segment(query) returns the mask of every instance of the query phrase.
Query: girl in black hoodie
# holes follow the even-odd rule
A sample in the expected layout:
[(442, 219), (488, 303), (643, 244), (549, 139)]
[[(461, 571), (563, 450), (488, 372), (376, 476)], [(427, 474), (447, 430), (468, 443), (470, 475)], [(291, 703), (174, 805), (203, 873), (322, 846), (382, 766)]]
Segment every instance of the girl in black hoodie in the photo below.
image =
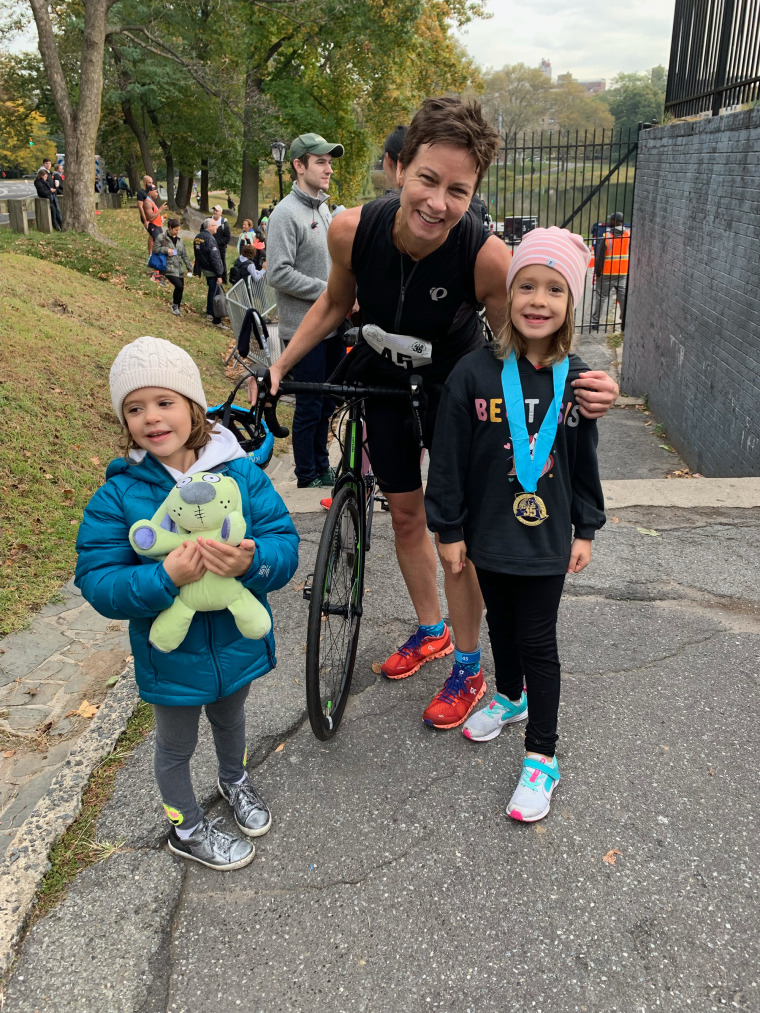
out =
[[(521, 821), (543, 819), (560, 776), (555, 755), (560, 687), (560, 668), (556, 638), (557, 614), (566, 572), (579, 573), (590, 561), (593, 535), (606, 522), (596, 456), (597, 423), (580, 415), (571, 383), (587, 366), (569, 351), (573, 335), (573, 310), (582, 294), (589, 253), (581, 237), (555, 227), (530, 231), (514, 255), (508, 275), (509, 320), (494, 345), (468, 354), (453, 370), (444, 388), (435, 431), (426, 496), (427, 524), (436, 535), (442, 562), (455, 573), (474, 564), (486, 606), (497, 691), (486, 708), (468, 717), (462, 733), (475, 742), (494, 739), (505, 725), (527, 720), (526, 755), (518, 785), (507, 807), (507, 815)], [(425, 712), (434, 725), (436, 707), (446, 707), (446, 686)]]

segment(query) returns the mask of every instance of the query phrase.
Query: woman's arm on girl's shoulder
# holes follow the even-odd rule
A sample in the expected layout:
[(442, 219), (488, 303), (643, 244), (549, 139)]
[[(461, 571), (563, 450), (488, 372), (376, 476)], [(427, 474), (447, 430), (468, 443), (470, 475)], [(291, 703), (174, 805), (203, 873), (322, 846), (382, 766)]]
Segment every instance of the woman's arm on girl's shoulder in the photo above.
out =
[(115, 619), (149, 618), (171, 605), (178, 591), (161, 562), (141, 563), (128, 541), (129, 525), (121, 508), (121, 491), (107, 483), (95, 493), (86, 509), (79, 530), (76, 547), (78, 555), (74, 581), (86, 600), (102, 615)]
[(251, 520), (245, 536), (254, 540), (256, 547), (252, 563), (247, 573), (240, 578), (247, 588), (253, 592), (263, 593), (281, 588), (290, 580), (298, 565), (298, 549), (299, 537), (283, 500), (274, 489), (269, 479), (252, 461), (240, 462), (245, 468), (244, 475), (237, 471), (233, 473), (240, 487), (243, 497), (247, 495)]

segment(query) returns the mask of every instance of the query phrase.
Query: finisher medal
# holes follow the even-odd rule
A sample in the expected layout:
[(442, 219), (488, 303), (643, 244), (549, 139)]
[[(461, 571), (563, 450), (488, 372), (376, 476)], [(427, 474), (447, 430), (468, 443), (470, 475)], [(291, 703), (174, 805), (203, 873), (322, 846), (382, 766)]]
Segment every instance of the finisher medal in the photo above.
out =
[(536, 493), (537, 482), (549, 457), (556, 434), (561, 410), (565, 383), (569, 369), (569, 362), (567, 357), (552, 366), (554, 396), (536, 436), (532, 453), (525, 418), (525, 406), (517, 361), (513, 351), (503, 362), (502, 373), (502, 384), (505, 406), (513, 449), (516, 476), (524, 491), (515, 495), (513, 511), (518, 521), (528, 526), (538, 526), (549, 516), (546, 505)]

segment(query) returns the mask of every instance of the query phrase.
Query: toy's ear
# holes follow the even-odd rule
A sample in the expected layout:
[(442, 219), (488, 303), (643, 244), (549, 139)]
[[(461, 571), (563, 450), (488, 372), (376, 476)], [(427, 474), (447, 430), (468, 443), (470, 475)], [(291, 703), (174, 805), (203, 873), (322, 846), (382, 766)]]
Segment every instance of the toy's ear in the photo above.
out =
[(169, 497), (167, 497), (155, 512), (151, 519), (152, 523), (159, 527), (172, 533), (178, 533), (178, 527), (168, 513), (168, 505)]
[(172, 533), (178, 533), (178, 527), (175, 521), (171, 518), (167, 511), (159, 524), (160, 527)]

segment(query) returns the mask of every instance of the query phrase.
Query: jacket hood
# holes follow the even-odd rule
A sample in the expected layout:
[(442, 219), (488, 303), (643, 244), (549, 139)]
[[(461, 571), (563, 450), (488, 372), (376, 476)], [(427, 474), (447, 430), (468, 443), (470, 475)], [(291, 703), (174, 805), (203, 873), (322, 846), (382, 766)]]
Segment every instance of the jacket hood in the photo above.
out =
[(122, 457), (109, 462), (106, 474), (107, 479), (127, 471), (136, 478), (155, 484), (165, 485), (167, 480), (176, 482), (183, 477), (192, 475), (202, 471), (211, 471), (223, 464), (246, 456), (232, 432), (217, 423), (211, 434), (211, 440), (199, 450), (197, 459), (188, 471), (184, 473), (164, 465), (142, 448), (130, 451), (131, 465)]

